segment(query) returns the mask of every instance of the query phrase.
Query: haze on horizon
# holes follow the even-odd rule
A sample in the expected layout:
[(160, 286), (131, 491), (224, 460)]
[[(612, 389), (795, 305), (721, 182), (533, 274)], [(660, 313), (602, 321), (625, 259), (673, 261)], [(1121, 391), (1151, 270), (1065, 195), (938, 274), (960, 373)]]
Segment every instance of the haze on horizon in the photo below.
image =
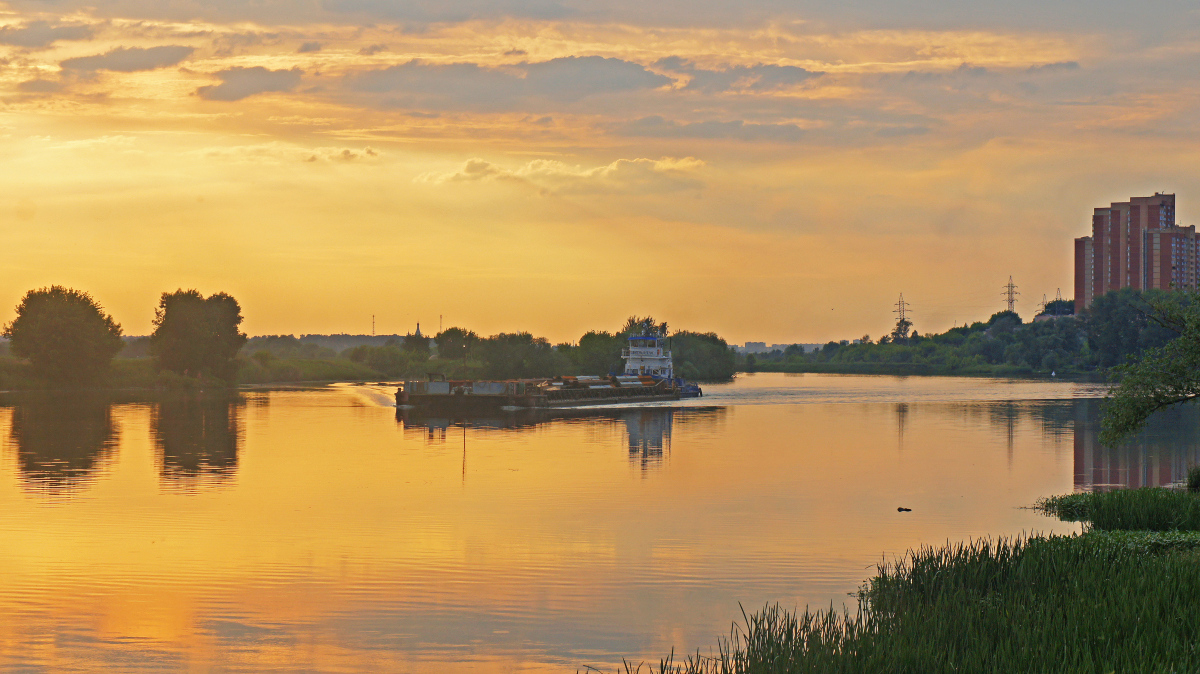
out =
[(0, 323), (29, 288), (62, 283), (90, 291), (131, 334), (147, 334), (159, 293), (181, 287), (236, 295), (251, 334), (367, 332), (374, 313), (380, 334), (455, 324), (487, 333), (527, 329), (556, 341), (573, 340), (588, 329), (615, 329), (632, 313), (655, 315), (677, 328), (715, 331), (732, 341), (817, 342), (887, 332), (897, 294), (904, 292), (921, 333), (984, 318), (1001, 308), (1000, 287), (1012, 275), (1023, 293), (1017, 309), (1028, 319), (1043, 294), (1072, 297), (1072, 238), (1088, 234), (1091, 208), (1158, 191), (1178, 193), (1180, 223), (1196, 225), (1200, 146), (1200, 10), (1190, 3), (1053, 2), (964, 3), (902, 2), (682, 2), (278, 0), (250, 3), (228, 0), (16, 0), (0, 6), (0, 155), (4, 156), (0, 210)]

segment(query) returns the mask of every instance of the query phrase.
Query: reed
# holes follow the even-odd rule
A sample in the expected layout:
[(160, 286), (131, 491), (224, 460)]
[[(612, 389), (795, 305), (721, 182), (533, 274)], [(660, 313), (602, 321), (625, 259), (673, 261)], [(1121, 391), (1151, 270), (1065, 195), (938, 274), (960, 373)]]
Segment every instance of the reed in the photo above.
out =
[(1181, 532), (1147, 533), (1093, 531), (1082, 535), (989, 540), (922, 548), (878, 567), (878, 573), (859, 590), (860, 609), (790, 612), (772, 605), (742, 619), (711, 655), (695, 654), (678, 663), (668, 660), (648, 668), (650, 672), (685, 674), (770, 674), (788, 672), (909, 672), (1060, 671), (1083, 672), (1140, 671), (1197, 671), (1200, 667), (1200, 611), (1195, 610), (1200, 591), (1200, 535)]
[(1063, 520), (1087, 522), (1095, 529), (1104, 530), (1193, 531), (1200, 530), (1200, 494), (1163, 488), (1143, 488), (1100, 492), (1078, 493), (1041, 499), (1036, 506), (1040, 509)]

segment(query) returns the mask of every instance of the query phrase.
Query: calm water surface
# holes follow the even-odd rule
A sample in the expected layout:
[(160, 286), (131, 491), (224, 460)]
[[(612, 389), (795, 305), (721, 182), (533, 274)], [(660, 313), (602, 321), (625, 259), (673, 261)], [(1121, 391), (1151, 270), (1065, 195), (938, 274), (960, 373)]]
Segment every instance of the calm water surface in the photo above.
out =
[(707, 397), (677, 405), (462, 420), (422, 418), (389, 407), (391, 388), (369, 385), (243, 393), (234, 399), (112, 403), (97, 399), (10, 400), (0, 407), (0, 570), (0, 668), (36, 670), (232, 670), (572, 672), (589, 665), (613, 671), (622, 657), (656, 659), (670, 651), (708, 650), (744, 607), (853, 605), (852, 593), (881, 559), (912, 547), (981, 536), (1077, 530), (1024, 508), (1041, 496), (1086, 488), (1170, 483), (1200, 457), (1200, 429), (1189, 410), (1166, 415), (1133, 443), (1110, 452), (1096, 442), (1099, 387), (1090, 384), (972, 379), (760, 374), (705, 388)]

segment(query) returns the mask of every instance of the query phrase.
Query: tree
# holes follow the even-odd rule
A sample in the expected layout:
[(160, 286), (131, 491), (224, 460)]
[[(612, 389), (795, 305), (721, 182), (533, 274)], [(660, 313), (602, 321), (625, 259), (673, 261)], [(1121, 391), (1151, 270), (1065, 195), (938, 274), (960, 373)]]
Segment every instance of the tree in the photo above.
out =
[(452, 327), (441, 332), (434, 338), (438, 348), (438, 356), (443, 359), (450, 360), (461, 360), (465, 363), (472, 350), (479, 340), (477, 334), (471, 331), (456, 327)]
[(666, 337), (668, 333), (668, 325), (666, 322), (660, 323), (655, 323), (653, 317), (638, 317), (635, 315), (628, 318), (625, 325), (620, 332), (621, 335), (628, 336), (640, 336), (645, 335), (661, 337)]
[(1165, 330), (1177, 334), (1177, 338), (1163, 345), (1147, 349), (1139, 360), (1113, 368), (1120, 381), (1111, 391), (1105, 403), (1102, 422), (1101, 441), (1109, 447), (1141, 429), (1150, 415), (1159, 410), (1200, 397), (1200, 297), (1195, 293), (1186, 293), (1186, 297), (1148, 294), (1144, 296), (1149, 309), (1145, 314), (1146, 319)]
[(410, 334), (405, 336), (402, 341), (402, 347), (405, 351), (417, 356), (422, 357), (427, 360), (430, 355), (430, 351), (429, 338), (418, 333), (416, 334)]
[(161, 368), (187, 375), (198, 376), (205, 373), (232, 382), (236, 367), (234, 359), (248, 337), (238, 329), (243, 319), (237, 300), (224, 292), (205, 297), (195, 289), (185, 291), (181, 289), (173, 293), (163, 293), (154, 320), (155, 329), (151, 336), (152, 350)]
[(75, 385), (92, 382), (107, 369), (112, 359), (123, 347), (120, 325), (107, 315), (88, 293), (57, 285), (27, 292), (16, 310), (18, 317), (4, 328), (3, 334), (11, 340), (10, 349), (14, 355), (29, 359), (38, 373), (54, 384)]

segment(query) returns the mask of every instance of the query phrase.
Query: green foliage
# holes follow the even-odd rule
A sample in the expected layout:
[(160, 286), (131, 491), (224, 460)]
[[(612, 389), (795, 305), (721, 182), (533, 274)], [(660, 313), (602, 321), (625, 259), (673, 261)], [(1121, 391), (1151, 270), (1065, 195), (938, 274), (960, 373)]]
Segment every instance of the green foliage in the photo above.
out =
[(36, 374), (54, 385), (77, 385), (93, 383), (106, 371), (113, 358), (124, 346), (121, 337), (121, 327), (85, 292), (58, 286), (28, 291), (16, 309), (17, 318), (4, 328), (4, 336), (10, 339), (10, 349), (15, 356), (30, 359)]
[(501, 379), (545, 377), (551, 377), (569, 372), (571, 363), (566, 355), (554, 349), (546, 339), (533, 337), (530, 333), (501, 333), (487, 338), (480, 341), (477, 348), (483, 364), (483, 377)]
[[(1200, 304), (1193, 293), (1170, 293), (1146, 294), (1144, 308), (1139, 311), (1142, 318), (1164, 334), (1178, 335), (1176, 339), (1148, 348), (1139, 359), (1113, 369), (1119, 383), (1110, 393), (1104, 408), (1101, 437), (1102, 443), (1111, 446), (1141, 429), (1150, 415), (1156, 411), (1200, 396)], [(1147, 335), (1157, 338), (1158, 334), (1148, 327), (1142, 330), (1140, 340)]]
[(237, 369), (233, 359), (248, 339), (239, 329), (242, 319), (239, 305), (233, 297), (224, 293), (217, 293), (205, 298), (195, 289), (162, 294), (154, 321), (155, 329), (152, 335), (152, 350), (160, 368), (180, 374), (194, 376), (206, 374), (231, 382)]
[(401, 345), (404, 350), (416, 357), (422, 357), (427, 360), (431, 352), (429, 338), (418, 334), (409, 334), (404, 337)]
[(1070, 299), (1065, 299), (1061, 300), (1055, 300), (1048, 302), (1042, 314), (1046, 314), (1056, 316), (1074, 315), (1075, 311), (1074, 301)]
[(249, 338), (241, 349), (241, 353), (255, 355), (261, 352), (269, 353), (272, 357), (282, 359), (331, 359), (336, 357), (337, 353), (332, 349), (311, 342), (307, 342), (290, 335), (266, 335)]
[(1067, 521), (1081, 521), (1090, 523), (1094, 528), (1103, 530), (1200, 531), (1200, 497), (1192, 493), (1162, 488), (1142, 488), (1138, 489), (1123, 489), (1106, 492), (1085, 492), (1047, 498), (1038, 502), (1038, 508)]
[(627, 343), (626, 334), (620, 333), (615, 335), (602, 331), (590, 331), (581, 337), (577, 346), (570, 349), (569, 354), (577, 374), (602, 376), (611, 373), (621, 373), (625, 367), (620, 353)]
[(456, 327), (452, 327), (439, 333), (435, 339), (438, 349), (438, 357), (442, 359), (466, 361), (479, 341), (478, 335), (472, 331)]
[(882, 566), (860, 592), (860, 611), (787, 612), (774, 605), (744, 618), (744, 626), (735, 625), (730, 637), (719, 642), (716, 656), (694, 655), (681, 665), (662, 663), (657, 671), (714, 674), (862, 672), (1092, 672), (1195, 671), (1200, 665), (1195, 635), (1200, 632), (1200, 612), (1195, 611), (1193, 598), (1200, 595), (1200, 537), (1193, 534), (1169, 533), (1094, 532), (1083, 535), (991, 540), (922, 548)]
[(429, 371), (427, 354), (407, 350), (394, 344), (384, 346), (361, 345), (344, 351), (342, 356), (352, 362), (360, 364), (374, 371), (391, 378), (414, 377), (422, 377)]
[(1125, 363), (1131, 356), (1135, 356), (1146, 350), (1159, 348), (1165, 345), (1177, 336), (1177, 332), (1151, 317), (1155, 311), (1177, 311), (1191, 304), (1191, 294), (1174, 291), (1149, 290), (1144, 293), (1128, 288), (1104, 294), (1096, 299), (1089, 308), (1087, 319), (1089, 340), (1100, 367), (1111, 367)]
[(1200, 465), (1194, 465), (1189, 467), (1186, 476), (1185, 482), (1187, 490), (1192, 493), (1196, 493), (1200, 492)]
[(282, 359), (270, 358), (263, 362), (255, 358), (238, 360), (237, 382), (241, 384), (256, 384), (282, 382), (360, 381), (376, 380), (384, 377), (384, 373), (363, 364), (344, 359)]
[(668, 336), (668, 325), (666, 322), (656, 323), (653, 317), (648, 316), (644, 317), (639, 317), (635, 315), (629, 317), (619, 334), (626, 337), (647, 335), (651, 336), (664, 337)]
[(673, 334), (671, 338), (671, 346), (676, 373), (686, 379), (696, 381), (721, 381), (731, 379), (736, 372), (736, 355), (733, 349), (721, 338), (714, 333), (700, 333), (681, 331)]

